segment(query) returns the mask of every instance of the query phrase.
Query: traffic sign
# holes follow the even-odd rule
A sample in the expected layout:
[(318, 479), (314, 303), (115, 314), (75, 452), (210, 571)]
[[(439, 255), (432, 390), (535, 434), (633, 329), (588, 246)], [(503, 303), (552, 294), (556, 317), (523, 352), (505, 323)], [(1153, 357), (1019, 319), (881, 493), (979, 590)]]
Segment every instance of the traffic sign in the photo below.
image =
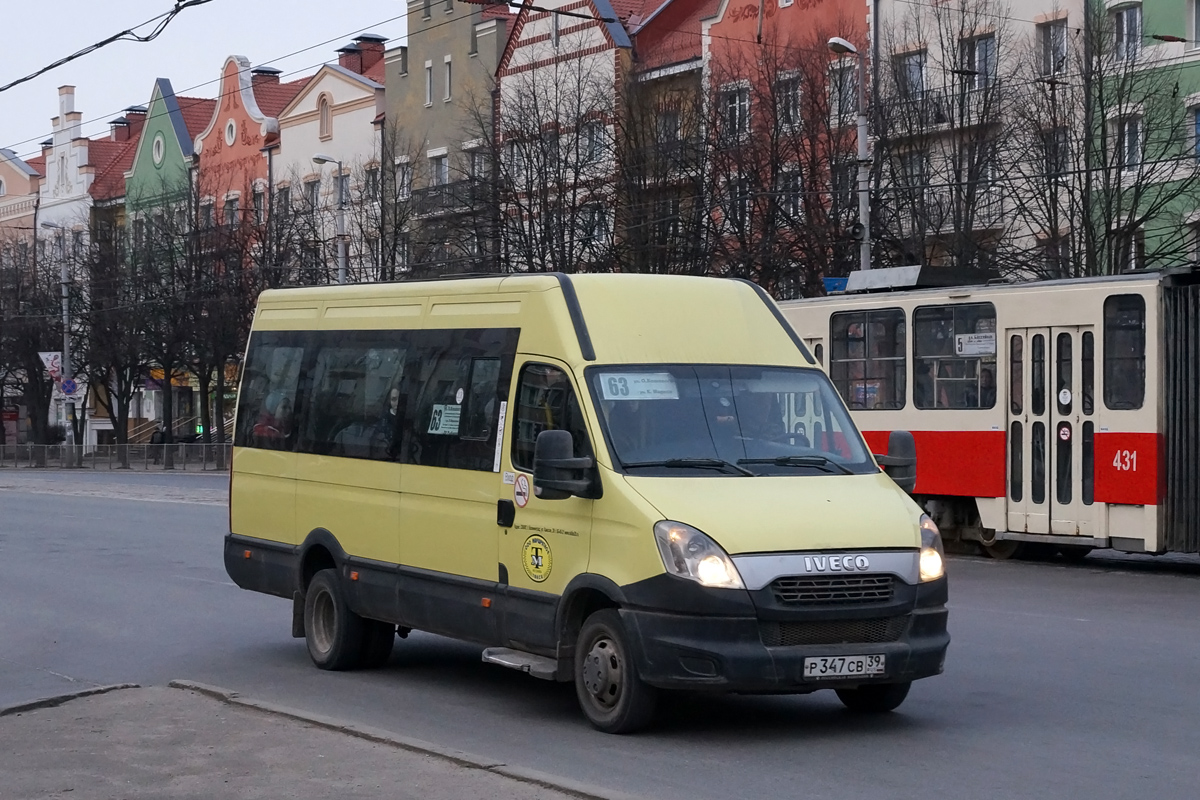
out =
[(61, 386), (61, 391), (66, 395), (71, 395), (75, 393), (77, 389), (77, 385), (75, 381), (71, 379), (63, 379)]

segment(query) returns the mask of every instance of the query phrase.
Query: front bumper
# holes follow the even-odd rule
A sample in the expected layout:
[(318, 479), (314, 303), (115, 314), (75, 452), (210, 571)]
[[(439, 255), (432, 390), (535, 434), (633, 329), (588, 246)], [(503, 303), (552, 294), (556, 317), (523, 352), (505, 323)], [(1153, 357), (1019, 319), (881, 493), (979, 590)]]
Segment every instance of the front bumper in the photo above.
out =
[[(765, 641), (775, 641), (773, 623), (760, 613), (750, 616), (701, 616), (624, 607), (620, 613), (631, 638), (642, 680), (659, 688), (751, 693), (805, 693), (825, 688), (845, 688), (871, 683), (901, 683), (941, 674), (950, 638), (946, 628), (948, 612), (943, 604), (910, 606), (903, 614), (877, 620), (897, 633), (885, 641), (769, 646)], [(878, 676), (805, 679), (803, 667), (805, 657), (883, 654), (886, 658), (886, 673)], [(809, 621), (796, 615), (791, 622), (802, 635)], [(827, 613), (811, 621), (814, 626), (836, 624)]]

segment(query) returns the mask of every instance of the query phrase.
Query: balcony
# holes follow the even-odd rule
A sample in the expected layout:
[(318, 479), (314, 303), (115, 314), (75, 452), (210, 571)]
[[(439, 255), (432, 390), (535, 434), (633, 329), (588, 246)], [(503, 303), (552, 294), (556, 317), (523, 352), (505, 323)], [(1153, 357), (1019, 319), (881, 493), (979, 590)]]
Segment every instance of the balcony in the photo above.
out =
[(998, 121), (1001, 101), (1001, 86), (993, 85), (978, 88), (956, 87), (929, 89), (884, 101), (892, 127), (897, 134), (911, 134), (935, 132), (939, 130), (964, 128)]
[(489, 201), (489, 185), (485, 182), (473, 179), (466, 179), (441, 185), (412, 190), (413, 215), (421, 217), (437, 216), (477, 209)]

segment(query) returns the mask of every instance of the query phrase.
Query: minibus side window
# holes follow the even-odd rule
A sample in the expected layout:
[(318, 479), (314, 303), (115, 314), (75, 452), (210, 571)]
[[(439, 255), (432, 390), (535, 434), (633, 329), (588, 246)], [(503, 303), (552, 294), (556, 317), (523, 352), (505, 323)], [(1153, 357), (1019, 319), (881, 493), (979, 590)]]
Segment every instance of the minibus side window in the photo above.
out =
[(269, 332), (253, 334), (248, 351), (248, 357), (241, 385), (235, 440), (236, 446), (275, 450), (292, 450), (295, 430), (295, 414), (296, 392), (302, 366), (304, 351), (297, 334)]
[(574, 457), (590, 457), (593, 453), (584, 418), (578, 399), (565, 372), (553, 366), (538, 364), (528, 364), (522, 370), (517, 392), (514, 419), (515, 428), (512, 447), (512, 463), (518, 469), (532, 473), (536, 438), (544, 430), (568, 430), (574, 440)]
[(996, 358), (997, 348), (995, 307), (990, 303), (974, 303), (917, 308), (913, 313), (914, 343), (914, 404), (919, 408), (980, 409), (993, 408), (996, 402)]
[(1145, 393), (1145, 300), (1139, 295), (1116, 295), (1106, 298), (1104, 305), (1104, 398), (1106, 407), (1115, 410), (1138, 409), (1142, 407)]
[(409, 352), (409, 412), (407, 416), (405, 442), (402, 449), (404, 463), (444, 468), (489, 471), (498, 470), (498, 446), (496, 442), (501, 403), (508, 394), (519, 331), (515, 329), (425, 330), (415, 335), (416, 345)]
[(830, 317), (831, 345), (829, 371), (836, 388), (851, 410), (904, 408), (906, 391), (906, 362), (905, 317), (902, 309), (892, 308), (868, 311), (835, 313)]

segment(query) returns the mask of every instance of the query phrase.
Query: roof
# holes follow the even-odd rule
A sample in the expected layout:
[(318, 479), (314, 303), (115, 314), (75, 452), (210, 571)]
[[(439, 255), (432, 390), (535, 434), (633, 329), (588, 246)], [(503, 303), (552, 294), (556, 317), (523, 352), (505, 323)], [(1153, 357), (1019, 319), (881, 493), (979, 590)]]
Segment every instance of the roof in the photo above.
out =
[(484, 20), (497, 19), (511, 19), (514, 15), (507, 4), (499, 3), (497, 4), (490, 4), (484, 5), (481, 17)]
[(702, 37), (701, 20), (714, 15), (720, 4), (720, 0), (702, 0), (690, 2), (683, 0), (660, 0), (635, 29), (637, 67), (639, 71), (679, 64), (702, 56)]
[[(354, 81), (365, 84), (372, 89), (382, 88), (382, 84), (368, 76), (357, 73), (338, 64), (330, 64), (323, 65), (322, 69), (328, 69)], [(381, 66), (385, 60), (381, 58), (379, 62)]]
[(176, 96), (181, 114), (190, 139), (194, 139), (198, 135), (205, 130), (213, 116), (216, 108), (217, 101), (213, 99), (198, 98), (181, 96)]
[(44, 177), (46, 173), (46, 158), (42, 155), (26, 160), (25, 163), (35, 171), (39, 176)]
[(108, 200), (125, 196), (125, 174), (132, 166), (140, 136), (134, 136), (125, 141), (114, 141), (107, 139), (94, 139), (89, 141), (88, 150), (89, 165), (94, 168), (94, 179), (88, 193), (96, 200)]
[[(30, 177), (34, 177), (40, 174), (38, 171), (31, 167), (30, 163), (22, 159), (13, 151), (9, 149), (0, 148), (0, 156), (8, 161), (16, 168)], [(44, 158), (43, 160), (43, 168), (44, 166)]]
[(310, 81), (312, 77), (305, 77), (290, 82), (280, 83), (265, 81), (256, 82), (253, 87), (254, 96), (262, 113), (265, 117), (272, 118), (278, 117), (283, 110)]
[(363, 72), (363, 76), (382, 86), (385, 80), (385, 58), (380, 58), (376, 63)]

